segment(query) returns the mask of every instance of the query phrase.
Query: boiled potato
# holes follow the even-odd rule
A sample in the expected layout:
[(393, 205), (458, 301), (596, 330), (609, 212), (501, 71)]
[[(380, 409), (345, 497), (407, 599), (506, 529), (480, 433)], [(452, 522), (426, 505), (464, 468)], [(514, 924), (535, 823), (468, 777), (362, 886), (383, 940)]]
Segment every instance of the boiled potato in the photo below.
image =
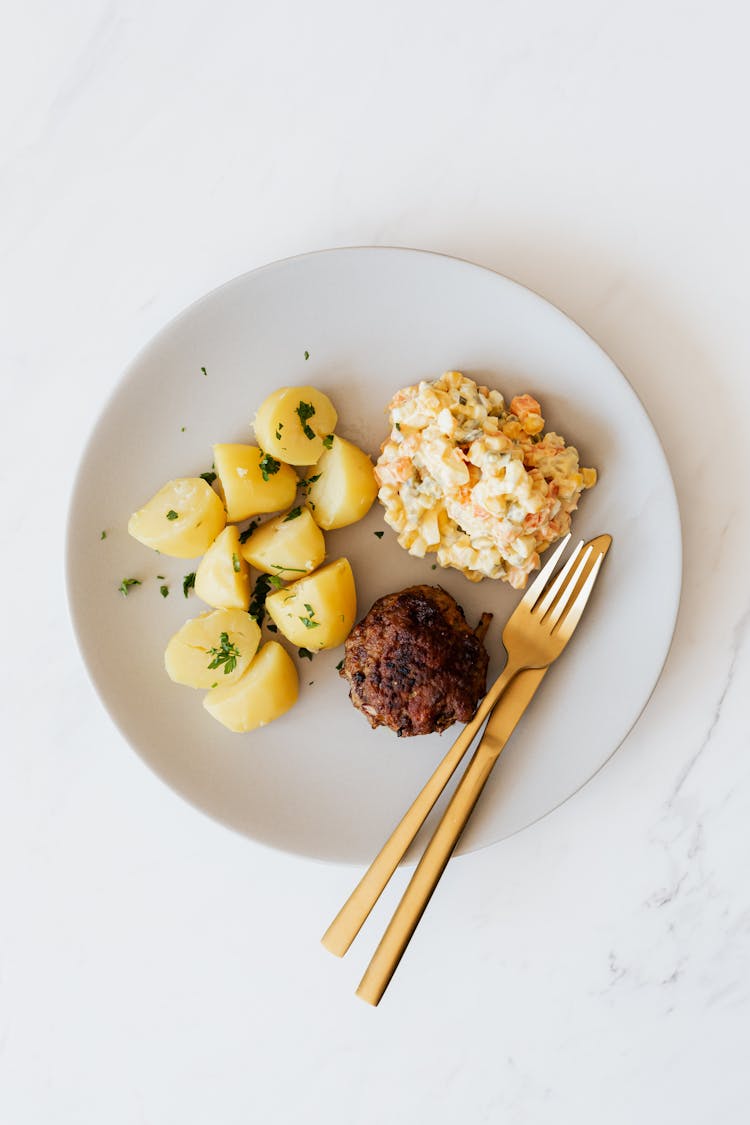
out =
[(219, 609), (205, 613), (194, 619), (187, 621), (168, 643), (165, 654), (165, 666), (168, 674), (174, 682), (201, 689), (210, 688), (219, 683), (226, 685), (232, 684), (240, 678), (255, 656), (261, 639), (260, 629), (256, 621), (246, 612), (235, 609)]
[(356, 522), (368, 512), (376, 497), (378, 488), (375, 478), (373, 463), (367, 454), (349, 441), (336, 436), (330, 449), (325, 450), (310, 474), (314, 481), (309, 487), (308, 498), (316, 523), (325, 530), (337, 529)]
[(137, 540), (165, 555), (181, 558), (191, 558), (204, 553), (227, 523), (224, 508), (219, 497), (204, 479), (198, 478), (181, 478), (169, 482), (145, 505), (129, 518), (128, 531)]
[(236, 526), (230, 525), (225, 528), (209, 548), (197, 568), (194, 587), (196, 595), (209, 605), (218, 608), (228, 608), (247, 609), (250, 599), (250, 572), (246, 560), (242, 557), (239, 531)]
[(322, 563), (325, 556), (325, 543), (323, 535), (313, 518), (308, 507), (294, 508), (289, 512), (275, 517), (259, 526), (241, 548), (245, 560), (252, 566), (266, 573), (276, 575), (283, 579), (292, 579), (298, 574), (311, 572)]
[(283, 647), (274, 640), (264, 645), (250, 666), (236, 683), (227, 685), (223, 684), (208, 692), (203, 701), (205, 709), (232, 732), (245, 732), (263, 726), (282, 715), (293, 706), (298, 696), (298, 674), (292, 659)]
[(231, 522), (238, 522), (258, 514), (273, 512), (289, 507), (293, 503), (299, 479), (289, 466), (263, 452), (258, 446), (242, 444), (216, 444), (214, 448), (214, 463), (220, 487), (227, 508), (227, 519)]
[(343, 643), (354, 625), (356, 614), (356, 592), (351, 566), (346, 558), (339, 559), (296, 581), (268, 597), (265, 604), (268, 612), (282, 634), (295, 646), (304, 647), (311, 651), (333, 648)]
[(336, 426), (337, 413), (329, 398), (322, 392), (311, 386), (282, 387), (265, 399), (257, 413), (254, 424), (255, 434), (260, 446), (282, 461), (294, 465), (312, 465), (319, 459)]

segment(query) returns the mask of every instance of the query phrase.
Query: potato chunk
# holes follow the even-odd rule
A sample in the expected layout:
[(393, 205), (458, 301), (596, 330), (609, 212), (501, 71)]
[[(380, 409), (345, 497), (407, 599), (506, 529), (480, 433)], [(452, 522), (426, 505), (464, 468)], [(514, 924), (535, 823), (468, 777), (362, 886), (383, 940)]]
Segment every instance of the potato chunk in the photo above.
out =
[(322, 392), (311, 386), (283, 387), (266, 398), (257, 412), (254, 425), (255, 434), (260, 446), (274, 457), (293, 465), (312, 465), (319, 459), (325, 448), (324, 441), (332, 435), (337, 422), (337, 413), (330, 399)]
[(245, 560), (252, 566), (266, 573), (276, 575), (283, 579), (292, 579), (300, 573), (309, 573), (321, 564), (325, 556), (325, 543), (323, 535), (313, 518), (309, 508), (303, 507), (275, 517), (259, 526), (241, 548)]
[(246, 732), (265, 725), (279, 717), (292, 707), (298, 696), (298, 674), (293, 661), (284, 648), (274, 640), (264, 645), (250, 666), (236, 683), (226, 685), (222, 684), (206, 694), (203, 701), (204, 707), (216, 719), (233, 732)]
[(195, 578), (195, 594), (209, 605), (218, 608), (234, 608), (246, 610), (250, 600), (250, 574), (248, 565), (241, 553), (238, 527), (231, 525), (225, 528), (209, 548), (197, 568)]
[(309, 486), (309, 500), (315, 521), (325, 530), (337, 529), (356, 522), (367, 514), (375, 499), (378, 487), (375, 479), (373, 463), (367, 454), (352, 443), (336, 435), (330, 449), (325, 450), (309, 476), (318, 478)]
[(239, 679), (255, 657), (261, 638), (260, 628), (247, 612), (235, 609), (216, 609), (186, 622), (168, 643), (165, 653), (165, 666), (168, 674), (174, 682), (199, 689), (208, 689), (219, 683), (228, 686)]
[(258, 514), (274, 512), (288, 507), (293, 503), (299, 479), (289, 466), (263, 452), (258, 446), (232, 443), (214, 445), (214, 463), (227, 511), (227, 519), (231, 522), (238, 522)]
[(192, 558), (204, 553), (225, 525), (226, 519), (223, 503), (212, 488), (202, 478), (183, 478), (169, 481), (140, 509), (131, 516), (128, 525), (128, 532), (141, 543), (171, 557)]
[(351, 566), (346, 558), (339, 559), (296, 581), (268, 597), (266, 601), (266, 609), (282, 634), (295, 646), (304, 647), (311, 651), (334, 648), (343, 643), (354, 625), (356, 614), (356, 592)]

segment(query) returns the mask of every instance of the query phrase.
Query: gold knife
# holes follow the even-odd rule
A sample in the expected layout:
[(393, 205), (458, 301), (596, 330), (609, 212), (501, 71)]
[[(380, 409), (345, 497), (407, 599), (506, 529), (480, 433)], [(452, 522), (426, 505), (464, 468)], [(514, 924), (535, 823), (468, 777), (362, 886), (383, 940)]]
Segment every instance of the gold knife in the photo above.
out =
[(484, 734), (457, 788), (433, 837), (423, 855), (357, 990), (357, 996), (374, 1005), (378, 1004), (418, 924), (498, 757), (532, 699), (549, 668), (527, 670), (518, 674), (509, 685), (489, 718)]

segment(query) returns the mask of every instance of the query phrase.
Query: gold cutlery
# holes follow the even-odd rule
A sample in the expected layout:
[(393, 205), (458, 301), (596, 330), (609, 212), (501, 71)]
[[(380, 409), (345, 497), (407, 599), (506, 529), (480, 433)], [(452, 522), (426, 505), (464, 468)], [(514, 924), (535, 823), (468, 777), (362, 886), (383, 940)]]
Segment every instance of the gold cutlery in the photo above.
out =
[(424, 855), (358, 989), (358, 995), (376, 1005), (391, 978), (500, 753), (549, 666), (563, 650), (578, 623), (611, 540), (607, 534), (577, 547), (556, 577), (551, 576), (570, 538), (565, 538), (517, 607), (503, 630), (503, 642), (509, 655), (503, 672), (488, 691), (474, 715), (407, 812), (324, 935), (323, 946), (340, 956), (345, 953), (482, 725), (504, 691), (503, 702), (487, 724), (487, 730)]

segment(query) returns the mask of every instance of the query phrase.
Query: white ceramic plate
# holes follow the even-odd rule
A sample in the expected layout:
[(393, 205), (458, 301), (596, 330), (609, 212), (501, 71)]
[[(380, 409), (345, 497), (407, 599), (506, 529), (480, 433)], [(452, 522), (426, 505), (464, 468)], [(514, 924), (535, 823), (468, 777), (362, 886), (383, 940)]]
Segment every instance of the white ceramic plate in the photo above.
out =
[[(184, 601), (180, 581), (196, 564), (155, 555), (126, 535), (127, 517), (166, 480), (210, 469), (212, 442), (252, 440), (250, 422), (264, 395), (281, 384), (313, 383), (329, 393), (339, 410), (339, 432), (376, 454), (386, 432), (384, 409), (395, 389), (456, 368), (510, 396), (527, 391), (540, 398), (547, 423), (579, 448), (582, 464), (598, 467), (600, 483), (583, 498), (572, 529), (581, 538), (608, 531), (615, 540), (586, 615), (569, 649), (548, 676), (494, 773), (458, 850), (468, 852), (502, 839), (537, 820), (573, 794), (602, 766), (626, 736), (655, 686), (672, 638), (680, 592), (681, 542), (677, 502), (665, 457), (649, 419), (626, 379), (587, 334), (539, 296), (494, 272), (449, 257), (402, 249), (360, 248), (320, 252), (273, 264), (238, 278), (200, 300), (160, 332), (129, 367), (103, 413), (82, 458), (69, 518), (68, 587), (73, 619), (88, 671), (111, 717), (139, 754), (166, 783), (206, 813), (259, 841), (294, 853), (346, 862), (369, 862), (458, 732), (401, 740), (387, 730), (372, 730), (348, 702), (346, 685), (334, 671), (342, 649), (299, 662), (303, 687), (297, 707), (265, 729), (242, 736), (229, 734), (204, 712), (200, 693), (170, 683), (163, 669), (163, 647), (183, 621), (206, 608), (194, 597)], [(361, 616), (377, 597), (414, 583), (440, 583), (462, 604), (472, 624), (484, 609), (496, 614), (488, 639), (491, 678), (503, 665), (499, 634), (519, 595), (501, 583), (471, 584), (456, 571), (438, 571), (401, 551), (377, 504), (363, 523), (328, 535), (328, 556), (348, 555), (355, 571)], [(123, 576), (143, 579), (126, 599), (117, 592)], [(156, 574), (165, 574), (171, 595), (162, 599)]]

